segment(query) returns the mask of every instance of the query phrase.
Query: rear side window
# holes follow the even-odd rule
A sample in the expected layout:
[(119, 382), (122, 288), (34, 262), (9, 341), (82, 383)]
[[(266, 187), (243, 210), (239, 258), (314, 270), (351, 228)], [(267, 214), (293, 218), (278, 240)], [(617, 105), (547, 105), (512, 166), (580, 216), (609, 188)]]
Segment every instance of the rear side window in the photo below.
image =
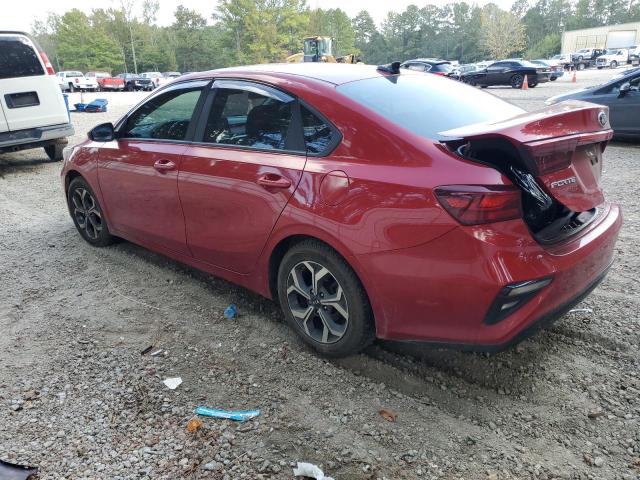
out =
[(209, 143), (250, 147), (263, 149), (280, 150), (288, 150), (287, 141), (292, 119), (293, 98), (282, 95), (278, 98), (256, 90), (236, 88), (217, 88), (205, 130), (203, 141)]
[(126, 127), (120, 136), (129, 138), (175, 140), (179, 141), (185, 139), (195, 108), (201, 94), (201, 86), (195, 86), (190, 88), (180, 88), (171, 90), (152, 98), (144, 104), (129, 117)]
[(475, 123), (501, 120), (523, 113), (523, 110), (488, 93), (481, 92), (459, 83), (433, 75), (421, 75), (402, 74), (394, 76), (376, 77), (347, 83), (337, 87), (337, 91), (343, 94), (396, 124), (418, 135), (431, 139), (441, 139), (439, 132)]
[(308, 153), (315, 154), (320, 154), (325, 152), (332, 143), (334, 136), (334, 132), (327, 122), (320, 118), (304, 106), (300, 107), (301, 112), (305, 145)]
[(19, 36), (10, 36), (6, 37), (0, 36), (0, 79), (44, 75), (44, 70), (37, 53), (26, 38)]
[(438, 72), (449, 73), (453, 70), (453, 66), (450, 64), (437, 64), (433, 66), (433, 68), (429, 71), (434, 72)]

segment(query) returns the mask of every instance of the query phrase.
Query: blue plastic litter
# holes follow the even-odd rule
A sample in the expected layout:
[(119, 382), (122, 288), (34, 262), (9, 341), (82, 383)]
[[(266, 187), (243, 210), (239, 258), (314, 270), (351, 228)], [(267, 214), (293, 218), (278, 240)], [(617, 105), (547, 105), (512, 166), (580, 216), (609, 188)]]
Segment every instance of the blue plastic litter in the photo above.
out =
[(230, 304), (224, 311), (224, 316), (228, 319), (232, 319), (236, 317), (237, 315), (237, 308), (235, 304)]
[(198, 415), (223, 419), (227, 419), (242, 422), (252, 419), (260, 415), (260, 410), (232, 411), (210, 408), (202, 406), (198, 406), (195, 410), (194, 413)]
[(104, 99), (96, 99), (91, 102), (85, 106), (84, 111), (87, 112), (107, 112), (107, 110), (108, 100)]

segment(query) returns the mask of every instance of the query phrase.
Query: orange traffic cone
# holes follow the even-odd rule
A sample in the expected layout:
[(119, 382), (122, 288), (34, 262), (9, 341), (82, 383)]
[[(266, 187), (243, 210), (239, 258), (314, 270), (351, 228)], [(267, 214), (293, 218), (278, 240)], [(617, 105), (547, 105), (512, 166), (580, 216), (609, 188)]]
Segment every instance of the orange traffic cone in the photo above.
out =
[(521, 89), (526, 90), (530, 89), (529, 88), (527, 77), (526, 75), (525, 75), (521, 88)]
[(576, 77), (576, 73), (574, 69), (573, 75), (571, 81), (572, 83), (576, 83), (577, 81)]

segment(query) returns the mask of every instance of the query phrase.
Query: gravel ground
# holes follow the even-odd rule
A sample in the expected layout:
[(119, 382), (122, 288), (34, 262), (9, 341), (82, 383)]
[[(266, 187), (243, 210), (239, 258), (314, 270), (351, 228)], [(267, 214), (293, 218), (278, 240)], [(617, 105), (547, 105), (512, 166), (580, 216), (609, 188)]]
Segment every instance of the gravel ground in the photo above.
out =
[[(0, 156), (0, 329), (6, 333), (0, 336), (0, 460), (40, 466), (40, 478), (136, 478), (291, 479), (293, 461), (315, 462), (336, 479), (640, 479), (639, 275), (639, 225), (636, 178), (640, 175), (640, 148), (632, 144), (612, 144), (606, 149), (604, 183), (610, 198), (622, 204), (626, 219), (617, 248), (617, 260), (605, 282), (579, 306), (589, 311), (570, 313), (553, 327), (510, 351), (491, 356), (380, 342), (359, 356), (331, 362), (312, 354), (289, 332), (276, 305), (224, 281), (193, 270), (125, 241), (105, 249), (93, 249), (77, 235), (65, 207), (58, 176), (61, 164), (48, 162), (41, 149)], [(528, 109), (539, 108), (546, 97), (611, 76), (611, 72), (579, 72), (577, 85), (565, 78), (527, 91), (493, 88), (488, 90)], [(111, 99), (108, 114), (72, 114), (78, 142), (93, 124), (114, 120), (145, 95), (136, 93), (102, 94), (85, 95), (85, 100), (98, 96)], [(193, 434), (185, 429), (195, 405), (262, 410), (260, 418), (244, 424), (209, 419)], [(223, 309), (232, 302), (239, 306), (240, 316), (231, 322), (222, 316)], [(161, 380), (180, 376), (184, 383), (172, 392)], [(153, 357), (139, 353), (151, 344), (167, 353)], [(382, 407), (396, 413), (396, 422), (386, 421), (378, 412)]]

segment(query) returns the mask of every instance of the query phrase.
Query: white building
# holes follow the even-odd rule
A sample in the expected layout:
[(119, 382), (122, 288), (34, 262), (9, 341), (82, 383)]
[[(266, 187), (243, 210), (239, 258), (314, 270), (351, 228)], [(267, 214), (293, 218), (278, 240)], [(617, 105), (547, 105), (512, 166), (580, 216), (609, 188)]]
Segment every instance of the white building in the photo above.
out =
[(562, 33), (562, 40), (561, 53), (571, 53), (583, 48), (624, 48), (640, 44), (640, 22), (604, 26), (578, 30), (566, 31)]

